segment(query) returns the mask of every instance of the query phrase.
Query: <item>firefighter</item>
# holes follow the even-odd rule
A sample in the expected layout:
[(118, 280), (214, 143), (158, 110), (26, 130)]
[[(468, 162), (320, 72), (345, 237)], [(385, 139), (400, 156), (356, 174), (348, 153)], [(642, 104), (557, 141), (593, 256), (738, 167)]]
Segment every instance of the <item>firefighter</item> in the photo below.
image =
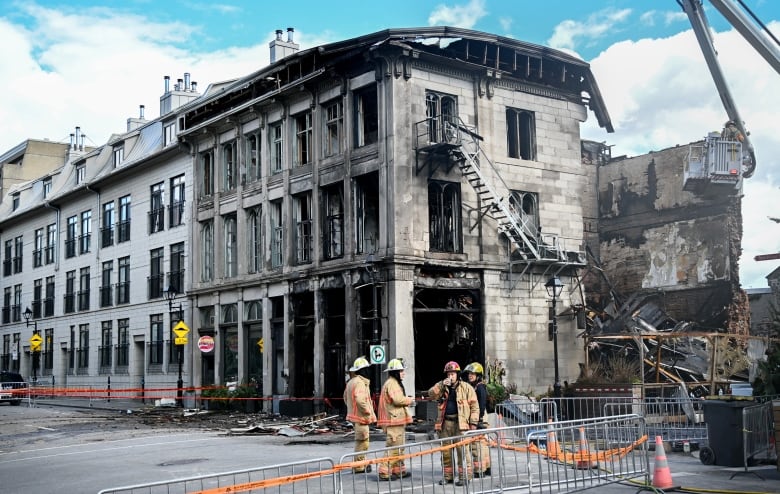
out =
[(727, 140), (737, 141), (741, 142), (744, 140), (744, 136), (738, 128), (733, 120), (728, 120), (724, 125), (724, 127), (721, 133), (721, 138)]
[[(377, 421), (371, 398), (370, 387), (370, 365), (366, 357), (362, 356), (356, 359), (349, 370), (354, 376), (348, 381), (343, 395), (347, 411), (346, 419), (352, 423), (355, 436), (355, 444), (354, 451), (360, 453), (368, 450), (370, 433), (369, 426)], [(352, 473), (367, 473), (372, 470), (371, 465), (354, 467)], [(355, 461), (363, 461), (366, 457), (361, 453), (354, 457)]]
[(404, 453), (406, 425), (412, 423), (412, 418), (409, 408), (413, 403), (413, 398), (406, 396), (403, 381), (405, 374), (405, 367), (403, 358), (396, 358), (389, 361), (385, 371), (389, 374), (382, 387), (379, 398), (378, 407), (378, 427), (382, 428), (386, 434), (386, 446), (394, 448), (387, 452), (388, 462), (380, 464), (378, 474), (380, 480), (394, 480), (408, 477), (412, 474), (407, 471), (405, 462), (397, 457)]
[[(444, 367), (445, 379), (434, 384), (428, 391), (428, 397), (439, 401), (439, 409), (435, 429), (439, 434), (439, 438), (456, 437), (469, 430), (476, 430), (479, 419), (479, 406), (474, 388), (458, 379), (461, 369), (458, 363), (450, 360)], [(457, 447), (458, 479), (455, 485), (462, 486), (472, 478), (471, 471), (471, 459), (464, 458), (464, 447)], [(443, 479), (439, 483), (443, 485), (453, 483), (454, 479), (453, 456), (452, 449), (450, 448), (442, 452)]]
[[(484, 418), (486, 410), (487, 400), (487, 387), (483, 380), (484, 368), (479, 362), (472, 362), (466, 366), (463, 373), (466, 380), (475, 390), (479, 407), (479, 419), (477, 429), (483, 429), (487, 428)], [(474, 475), (479, 476), (487, 476), (491, 475), (491, 459), (486, 439), (484, 437), (480, 440), (471, 444), (471, 450), (473, 462)]]

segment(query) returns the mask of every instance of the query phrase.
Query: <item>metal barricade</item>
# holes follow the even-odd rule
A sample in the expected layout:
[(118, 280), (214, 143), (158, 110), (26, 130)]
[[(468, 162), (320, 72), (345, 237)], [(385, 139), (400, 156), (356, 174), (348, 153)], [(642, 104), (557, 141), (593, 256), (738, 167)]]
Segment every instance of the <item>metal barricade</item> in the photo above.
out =
[(183, 494), (204, 493), (214, 494), (231, 492), (236, 493), (297, 492), (338, 493), (333, 460), (327, 457), (309, 460), (275, 465), (158, 482), (113, 488), (101, 490), (98, 494)]
[[(646, 485), (649, 481), (649, 462), (644, 419), (638, 415), (623, 415), (619, 416), (561, 422), (550, 422), (541, 428), (537, 425), (519, 426), (505, 430), (487, 430), (488, 434), (497, 435), (498, 445), (498, 469), (492, 469), (498, 473), (501, 491), (521, 490), (531, 492), (573, 492), (592, 489), (608, 484), (641, 478)], [(501, 440), (505, 438), (526, 437), (520, 441)]]
[[(683, 398), (650, 397), (642, 401), (636, 401), (631, 406), (633, 412), (643, 416), (646, 423), (648, 437), (660, 436), (676, 450), (683, 450), (686, 441), (694, 447), (708, 445), (707, 425), (704, 421), (703, 410), (703, 402), (697, 399)], [(616, 415), (627, 407), (626, 403), (604, 403), (604, 416)]]
[(734, 473), (730, 478), (732, 479), (736, 476), (742, 474), (753, 474), (763, 479), (757, 472), (749, 470), (749, 465), (754, 457), (760, 453), (769, 452), (771, 448), (771, 436), (774, 432), (773, 427), (773, 414), (771, 401), (743, 408), (742, 412), (743, 428), (742, 432), (743, 436), (743, 459), (744, 471)]

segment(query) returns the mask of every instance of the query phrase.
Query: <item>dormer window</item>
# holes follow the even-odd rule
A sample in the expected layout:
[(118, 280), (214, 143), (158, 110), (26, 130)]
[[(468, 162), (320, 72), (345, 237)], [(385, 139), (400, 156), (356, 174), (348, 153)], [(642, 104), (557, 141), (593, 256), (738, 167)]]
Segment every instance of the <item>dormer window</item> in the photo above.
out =
[(48, 198), (51, 193), (52, 187), (52, 181), (51, 176), (47, 178), (43, 179), (43, 196), (44, 198)]
[(176, 142), (176, 122), (171, 123), (164, 126), (164, 146), (168, 146)]
[(77, 165), (76, 166), (76, 184), (81, 184), (85, 182), (86, 174), (86, 167), (85, 163), (81, 163)]
[(17, 192), (12, 194), (12, 210), (15, 211), (19, 208), (20, 204), (20, 194), (21, 193)]
[(114, 167), (118, 167), (119, 166), (123, 163), (124, 159), (124, 149), (123, 145), (118, 147), (113, 148), (113, 163)]

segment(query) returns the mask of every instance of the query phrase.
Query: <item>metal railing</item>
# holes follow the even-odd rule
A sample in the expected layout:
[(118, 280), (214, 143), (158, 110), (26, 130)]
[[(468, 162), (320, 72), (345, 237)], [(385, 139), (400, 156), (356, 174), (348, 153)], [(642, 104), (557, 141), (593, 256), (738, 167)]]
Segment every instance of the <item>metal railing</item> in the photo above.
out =
[[(346, 454), (336, 463), (330, 459), (323, 458), (271, 466), (103, 490), (98, 494), (185, 493), (271, 492), (360, 493), (413, 492), (421, 493), (436, 492), (468, 493), (522, 491), (527, 492), (570, 492), (596, 489), (608, 484), (636, 479), (649, 483), (649, 464), (644, 421), (636, 414), (586, 420), (549, 423), (541, 427), (535, 424), (473, 431), (465, 435), (404, 444), (402, 448), (392, 447)], [(453, 458), (452, 482), (439, 483), (444, 478), (442, 459), (445, 455)], [(370, 465), (376, 474), (354, 474), (353, 469), (361, 470)]]
[(757, 472), (749, 470), (749, 465), (754, 457), (760, 453), (769, 452), (774, 446), (774, 442), (771, 437), (774, 433), (773, 426), (773, 406), (772, 402), (765, 402), (760, 404), (743, 408), (742, 410), (743, 460), (744, 470), (734, 473), (731, 477), (732, 480), (736, 475), (747, 474), (753, 474), (763, 479)]

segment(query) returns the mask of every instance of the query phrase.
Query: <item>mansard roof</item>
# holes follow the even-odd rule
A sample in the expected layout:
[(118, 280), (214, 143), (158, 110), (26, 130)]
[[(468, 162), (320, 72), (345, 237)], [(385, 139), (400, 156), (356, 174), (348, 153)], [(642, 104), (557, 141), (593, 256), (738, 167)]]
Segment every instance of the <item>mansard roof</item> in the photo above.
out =
[(571, 100), (587, 105), (594, 113), (600, 126), (610, 132), (614, 130), (599, 88), (587, 62), (558, 50), (501, 36), (466, 29), (442, 26), (434, 27), (389, 29), (346, 40), (323, 45), (295, 53), (215, 91), (187, 105), (180, 134), (184, 136), (230, 115), (244, 110), (304, 85), (322, 76), (334, 73), (349, 76), (359, 67), (364, 72), (368, 63), (378, 70), (385, 70), (387, 76), (399, 67), (380, 66), (378, 59), (396, 56), (405, 56), (465, 69), (489, 78), (505, 78), (553, 90)]

